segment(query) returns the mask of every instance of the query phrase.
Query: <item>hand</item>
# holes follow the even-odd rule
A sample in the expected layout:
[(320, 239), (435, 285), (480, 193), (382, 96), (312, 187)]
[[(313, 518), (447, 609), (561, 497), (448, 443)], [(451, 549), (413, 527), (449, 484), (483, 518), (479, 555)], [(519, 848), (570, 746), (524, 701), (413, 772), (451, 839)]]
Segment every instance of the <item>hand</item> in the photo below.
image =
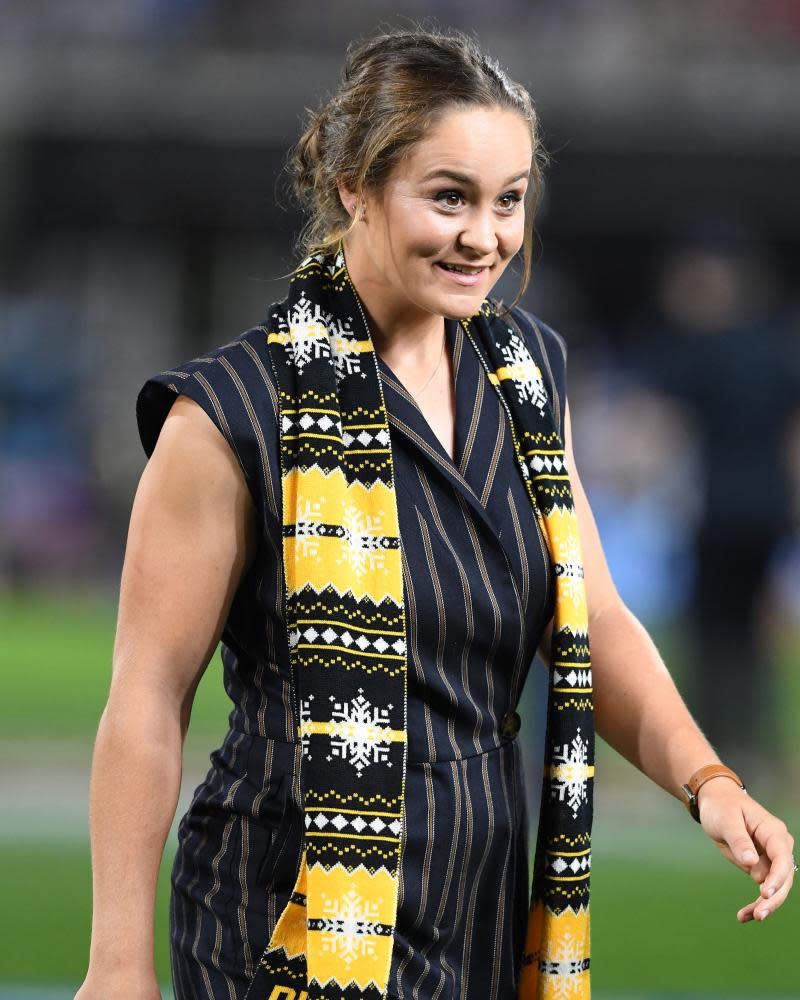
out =
[(702, 827), (727, 859), (751, 876), (761, 887), (759, 897), (738, 911), (737, 918), (742, 923), (755, 919), (762, 920), (775, 911), (786, 899), (794, 880), (792, 853), (794, 840), (783, 821), (770, 813), (732, 780), (722, 775), (703, 783), (698, 794), (698, 808)]
[(93, 972), (91, 967), (86, 978), (76, 994), (74, 1000), (126, 1000), (162, 1000), (162, 996), (155, 972), (119, 971), (105, 973)]

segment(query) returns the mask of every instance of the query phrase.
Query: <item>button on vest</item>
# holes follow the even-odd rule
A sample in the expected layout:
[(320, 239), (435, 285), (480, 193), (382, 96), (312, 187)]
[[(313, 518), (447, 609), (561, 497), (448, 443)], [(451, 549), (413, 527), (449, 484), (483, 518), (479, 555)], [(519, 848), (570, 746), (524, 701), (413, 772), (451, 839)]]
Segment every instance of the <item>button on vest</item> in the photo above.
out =
[(520, 729), (521, 721), (519, 714), (513, 710), (506, 713), (503, 717), (501, 724), (501, 729), (502, 735), (511, 738), (516, 737)]

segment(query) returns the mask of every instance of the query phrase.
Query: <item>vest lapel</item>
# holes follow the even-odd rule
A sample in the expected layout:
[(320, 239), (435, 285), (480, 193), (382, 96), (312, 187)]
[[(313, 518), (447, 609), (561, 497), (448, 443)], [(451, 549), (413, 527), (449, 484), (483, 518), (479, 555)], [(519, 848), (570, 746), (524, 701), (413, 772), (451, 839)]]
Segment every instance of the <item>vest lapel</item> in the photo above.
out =
[[(458, 322), (447, 320), (447, 331), (453, 354), (456, 397), (456, 445), (454, 463), (411, 396), (383, 359), (376, 353), (379, 371), (384, 385), (388, 420), (393, 433), (399, 433), (413, 449), (416, 456), (437, 474), (445, 479), (463, 498), (476, 518), (483, 524), (506, 555), (510, 572), (518, 586), (520, 582), (515, 575), (515, 556), (509, 548), (514, 538), (509, 530), (503, 538), (502, 530), (507, 517), (504, 507), (505, 490), (495, 486), (489, 502), (485, 507), (477, 493), (486, 484), (477, 482), (475, 468), (476, 457), (491, 453), (497, 442), (497, 419), (487, 407), (497, 407), (496, 396), (473, 343)], [(469, 433), (475, 434), (467, 459), (473, 465), (472, 484), (465, 475), (464, 450)], [(501, 412), (497, 415), (502, 422), (508, 418)], [(479, 464), (485, 472), (485, 465)]]
[(379, 371), (385, 388), (384, 395), (390, 427), (402, 436), (415, 451), (416, 455), (445, 480), (463, 497), (476, 517), (483, 523), (496, 539), (500, 541), (498, 530), (478, 496), (459, 468), (474, 403), (474, 372), (469, 369), (470, 364), (479, 365), (478, 359), (465, 357), (465, 351), (473, 350), (455, 321), (447, 320), (447, 333), (450, 344), (458, 343), (462, 347), (454, 352), (455, 367), (454, 376), (456, 391), (456, 454), (454, 463), (412, 397), (382, 358), (376, 353)]

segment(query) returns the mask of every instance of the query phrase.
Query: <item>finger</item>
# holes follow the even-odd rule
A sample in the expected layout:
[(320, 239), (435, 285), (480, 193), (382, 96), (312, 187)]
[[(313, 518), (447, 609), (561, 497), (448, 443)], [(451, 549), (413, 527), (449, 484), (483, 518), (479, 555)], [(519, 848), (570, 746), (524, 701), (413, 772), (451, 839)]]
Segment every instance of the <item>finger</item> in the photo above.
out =
[[(760, 921), (766, 918), (784, 903), (793, 885), (795, 874), (790, 858), (790, 869), (782, 883), (776, 886), (772, 881), (772, 876), (764, 883), (759, 899), (749, 904), (737, 912), (737, 919), (744, 923), (750, 920)], [(770, 895), (766, 895), (770, 889), (774, 889)]]
[(753, 841), (749, 835), (741, 817), (734, 823), (731, 830), (725, 837), (725, 841), (730, 849), (733, 860), (740, 868), (748, 870), (759, 861), (759, 853)]
[(764, 918), (764, 910), (766, 909), (768, 916), (773, 904), (767, 907), (761, 907), (764, 902), (759, 896), (759, 899), (755, 900), (748, 904), (737, 912), (737, 919), (741, 922), (746, 922), (750, 921), (761, 922)]
[(793, 883), (795, 875), (791, 861), (784, 867), (780, 862), (773, 866), (777, 870), (777, 874), (772, 870), (761, 885), (761, 895), (764, 900), (772, 900), (777, 898), (782, 891), (788, 892)]
[(749, 873), (752, 879), (760, 885), (763, 885), (769, 873), (771, 866), (771, 860), (763, 853), (759, 858), (758, 862), (754, 865), (750, 866)]
[(753, 912), (758, 902), (753, 902), (740, 909), (737, 913), (737, 919), (742, 923), (754, 920)]
[[(737, 912), (737, 919), (741, 922), (745, 922), (752, 921), (759, 922), (755, 913), (756, 910), (763, 901), (760, 897), (748, 904)], [(760, 916), (760, 910), (758, 915)]]
[(762, 894), (769, 898), (772, 894), (776, 894), (793, 873), (792, 850), (794, 841), (783, 823), (771, 829), (764, 842), (764, 850), (770, 861), (769, 871), (762, 885)]
[(748, 873), (756, 884), (762, 885), (769, 872), (771, 864), (770, 859), (765, 855), (761, 855), (755, 865), (740, 864), (727, 843), (718, 841), (717, 845), (723, 856), (733, 864)]
[(759, 921), (765, 919), (779, 907), (780, 907), (787, 897), (792, 884), (793, 879), (789, 878), (783, 884), (774, 894), (769, 900), (760, 899), (755, 905), (753, 911), (753, 915), (754, 919)]
[(748, 871), (759, 861), (759, 857), (762, 852), (760, 843), (753, 839), (762, 831), (757, 825), (751, 836), (746, 824), (744, 815), (738, 811), (736, 816), (731, 816), (722, 835), (722, 840), (730, 850), (733, 863)]

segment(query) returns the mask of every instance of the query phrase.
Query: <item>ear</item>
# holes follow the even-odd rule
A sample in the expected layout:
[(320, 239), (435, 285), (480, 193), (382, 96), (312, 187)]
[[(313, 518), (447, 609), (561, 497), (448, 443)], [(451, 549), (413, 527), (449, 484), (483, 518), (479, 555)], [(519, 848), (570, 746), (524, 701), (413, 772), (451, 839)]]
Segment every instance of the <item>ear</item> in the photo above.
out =
[[(348, 215), (352, 218), (356, 214), (357, 200), (356, 194), (349, 188), (344, 180), (340, 179), (336, 181), (340, 199)], [(361, 205), (360, 218), (365, 219), (365, 203), (362, 198)]]
[(352, 218), (354, 214), (356, 205), (356, 194), (349, 188), (344, 180), (338, 178), (337, 183), (337, 187), (342, 204), (349, 216)]

